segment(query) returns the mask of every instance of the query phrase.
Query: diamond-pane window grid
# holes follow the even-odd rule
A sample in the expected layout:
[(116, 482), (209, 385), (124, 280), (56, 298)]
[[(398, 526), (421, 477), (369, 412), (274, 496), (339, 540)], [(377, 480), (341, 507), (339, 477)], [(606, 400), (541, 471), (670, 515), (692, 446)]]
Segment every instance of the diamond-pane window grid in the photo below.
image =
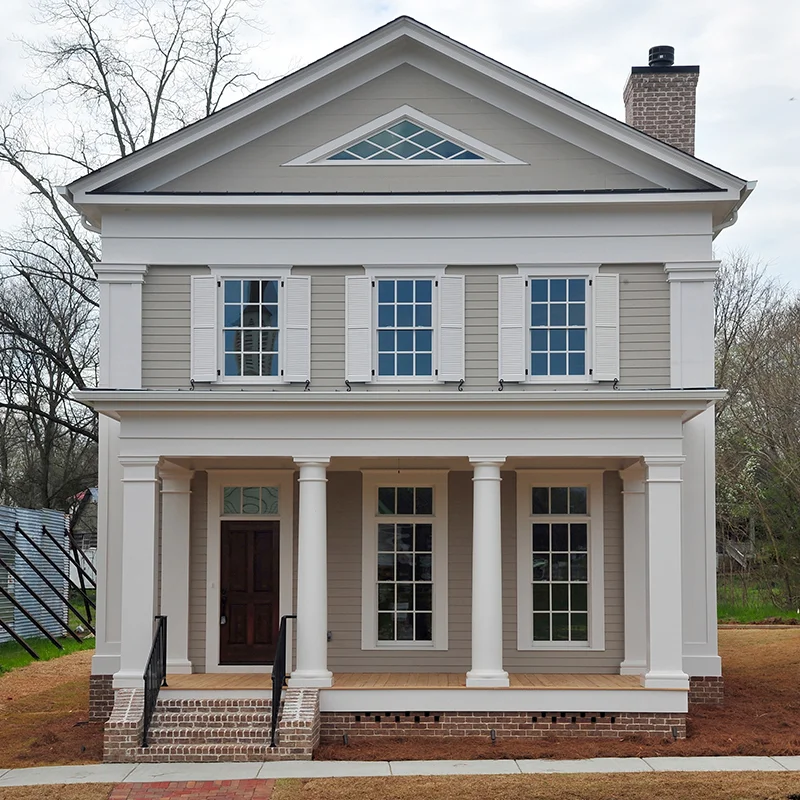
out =
[(327, 160), (340, 161), (390, 161), (397, 160), (408, 161), (412, 160), (443, 161), (485, 161), (483, 157), (448, 139), (409, 120), (402, 120), (330, 156)]

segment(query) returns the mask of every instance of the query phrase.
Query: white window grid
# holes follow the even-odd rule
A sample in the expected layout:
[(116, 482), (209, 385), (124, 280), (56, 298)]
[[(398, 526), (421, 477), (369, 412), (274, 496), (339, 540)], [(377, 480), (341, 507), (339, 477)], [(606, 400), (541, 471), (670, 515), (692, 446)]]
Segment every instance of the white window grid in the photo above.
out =
[(585, 277), (537, 276), (529, 278), (529, 337), (530, 341), (529, 372), (532, 379), (556, 379), (573, 380), (585, 378), (589, 373), (588, 353), (589, 279)]
[(433, 378), (436, 373), (434, 346), (435, 313), (434, 296), (437, 281), (432, 277), (380, 277), (375, 280), (375, 300), (377, 311), (376, 334), (376, 375), (377, 379), (398, 381)]
[(223, 380), (250, 379), (279, 379), (281, 372), (280, 362), (281, 280), (274, 277), (260, 277), (244, 278), (233, 277), (221, 279), (222, 305), (222, 376)]

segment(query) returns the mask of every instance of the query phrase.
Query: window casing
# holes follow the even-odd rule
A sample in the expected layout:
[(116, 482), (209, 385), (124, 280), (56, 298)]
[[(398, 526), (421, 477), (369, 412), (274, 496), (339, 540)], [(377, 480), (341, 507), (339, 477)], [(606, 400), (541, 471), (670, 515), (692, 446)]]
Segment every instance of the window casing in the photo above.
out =
[(551, 649), (604, 650), (603, 471), (560, 471), (531, 470), (517, 472), (518, 642), (519, 650)]
[(433, 294), (436, 281), (432, 278), (400, 278), (376, 278), (377, 324), (377, 361), (376, 378), (381, 379), (423, 379), (429, 381), (434, 377), (434, 345)]
[(362, 649), (404, 649), (422, 650), (447, 649), (447, 471), (392, 471), (376, 470), (363, 472), (362, 593)]

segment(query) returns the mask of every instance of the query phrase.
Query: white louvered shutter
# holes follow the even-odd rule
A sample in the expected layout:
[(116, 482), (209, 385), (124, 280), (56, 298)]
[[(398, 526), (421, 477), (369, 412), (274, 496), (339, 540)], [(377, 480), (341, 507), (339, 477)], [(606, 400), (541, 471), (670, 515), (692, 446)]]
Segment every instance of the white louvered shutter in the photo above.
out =
[(311, 287), (311, 278), (307, 276), (295, 276), (284, 279), (284, 323), (282, 327), (284, 358), (283, 378), (288, 382), (302, 382), (310, 380), (310, 365), (311, 345), (310, 341)]
[(217, 322), (217, 278), (213, 276), (191, 276), (191, 377), (196, 382), (215, 382), (217, 378), (217, 343), (218, 339)]
[(373, 298), (371, 278), (363, 276), (346, 276), (346, 354), (345, 365), (346, 379), (353, 382), (370, 382), (372, 378), (372, 312)]
[(612, 381), (619, 377), (619, 277), (616, 273), (607, 275), (598, 275), (593, 278), (593, 377), (594, 381)]
[(499, 285), (498, 309), (499, 313), (499, 378), (504, 381), (521, 382), (525, 381), (526, 355), (526, 319), (525, 310), (526, 298), (525, 277), (513, 275), (502, 275), (498, 277)]
[(443, 276), (438, 279), (438, 377), (440, 381), (461, 381), (465, 374), (464, 334), (465, 330), (465, 281), (463, 276)]

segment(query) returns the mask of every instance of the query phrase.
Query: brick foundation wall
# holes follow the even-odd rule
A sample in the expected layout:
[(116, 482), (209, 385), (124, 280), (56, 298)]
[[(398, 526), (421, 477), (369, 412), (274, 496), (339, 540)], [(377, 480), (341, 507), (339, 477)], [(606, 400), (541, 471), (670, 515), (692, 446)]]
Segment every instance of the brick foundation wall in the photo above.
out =
[(114, 692), (114, 706), (110, 717), (106, 723), (104, 731), (104, 747), (103, 758), (105, 762), (120, 763), (128, 763), (134, 761), (137, 750), (141, 744), (143, 730), (144, 710), (144, 691), (140, 689), (119, 689)]
[(91, 675), (89, 685), (89, 717), (90, 721), (105, 721), (110, 718), (114, 705), (114, 691), (112, 685), (113, 679), (113, 675)]
[(718, 677), (706, 676), (704, 677), (690, 677), (689, 704), (721, 705), (724, 701), (724, 679), (720, 676)]
[(686, 716), (681, 714), (631, 713), (589, 713), (471, 712), (405, 712), (374, 714), (362, 714), (321, 712), (321, 742), (341, 741), (344, 734), (355, 737), (370, 736), (402, 737), (419, 736), (461, 737), (472, 736), (490, 736), (495, 729), (497, 738), (512, 737), (516, 738), (549, 736), (618, 738), (631, 735), (657, 736), (682, 739), (686, 737)]
[(321, 716), (319, 710), (319, 690), (308, 688), (288, 688), (285, 693), (283, 707), (278, 730), (278, 745), (284, 757), (300, 760), (312, 760), (314, 749), (319, 745), (321, 729)]

